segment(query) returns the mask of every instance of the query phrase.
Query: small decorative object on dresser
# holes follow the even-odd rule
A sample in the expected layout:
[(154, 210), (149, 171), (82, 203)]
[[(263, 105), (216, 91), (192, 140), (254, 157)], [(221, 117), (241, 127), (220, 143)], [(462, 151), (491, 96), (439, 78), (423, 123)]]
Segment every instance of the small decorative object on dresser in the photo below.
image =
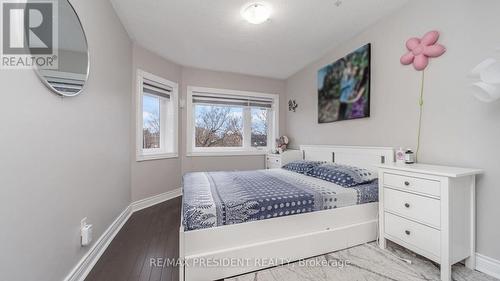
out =
[(299, 150), (288, 150), (283, 153), (279, 154), (267, 154), (266, 159), (266, 169), (273, 169), (280, 168), (285, 165), (293, 161), (300, 160), (304, 157), (302, 157), (302, 152)]
[(287, 150), (287, 147), (289, 143), (289, 140), (287, 136), (282, 136), (278, 139), (276, 139), (276, 145), (278, 152), (278, 153), (282, 153)]
[(414, 151), (413, 153), (412, 149), (407, 149), (405, 153), (405, 164), (414, 164), (415, 162), (416, 161)]
[(405, 150), (404, 152), (403, 148), (399, 148), (396, 152), (396, 163), (400, 164), (404, 164), (405, 162)]
[(379, 226), (380, 248), (385, 248), (387, 239), (407, 248), (441, 265), (441, 281), (451, 281), (451, 265), (464, 260), (468, 268), (475, 269), (475, 176), (482, 173), (482, 170), (418, 164), (412, 165), (379, 165)]

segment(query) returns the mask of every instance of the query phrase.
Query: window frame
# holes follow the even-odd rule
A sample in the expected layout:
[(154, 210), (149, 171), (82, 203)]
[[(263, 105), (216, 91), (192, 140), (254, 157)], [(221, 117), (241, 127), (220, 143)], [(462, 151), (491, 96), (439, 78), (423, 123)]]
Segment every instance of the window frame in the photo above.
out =
[[(178, 112), (179, 108), (178, 97), (178, 83), (173, 82), (164, 78), (155, 75), (139, 69), (137, 70), (136, 101), (136, 162), (174, 158), (179, 158), (178, 151)], [(143, 131), (144, 127), (143, 110), (143, 95), (155, 96), (143, 93), (143, 84), (145, 79), (170, 87), (172, 90), (170, 94), (170, 106), (163, 104), (160, 98), (160, 149), (143, 149)], [(170, 138), (164, 134), (169, 134), (170, 132), (173, 136)], [(167, 150), (170, 145), (172, 149), (172, 151)], [(172, 125), (172, 129), (168, 128)]]
[[(188, 157), (211, 156), (255, 155), (267, 155), (275, 146), (274, 140), (277, 138), (279, 131), (279, 95), (266, 93), (234, 90), (212, 88), (192, 86), (187, 86), (186, 110), (187, 114), (186, 131), (186, 154)], [(273, 100), (273, 105), (270, 111), (272, 113), (268, 120), (270, 128), (268, 134), (268, 147), (251, 147), (251, 113), (247, 113), (243, 109), (243, 143), (242, 147), (228, 147), (202, 148), (196, 147), (195, 140), (195, 125), (193, 95), (200, 92), (203, 93), (240, 96), (245, 97), (268, 98)], [(250, 123), (250, 127), (244, 125)], [(250, 107), (247, 112), (251, 111)]]

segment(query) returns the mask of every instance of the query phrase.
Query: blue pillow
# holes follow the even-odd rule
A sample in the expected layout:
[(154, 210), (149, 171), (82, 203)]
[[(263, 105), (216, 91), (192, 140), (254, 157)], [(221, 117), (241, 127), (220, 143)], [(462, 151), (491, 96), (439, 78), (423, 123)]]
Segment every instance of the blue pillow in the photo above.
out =
[(365, 169), (351, 166), (336, 164), (322, 164), (324, 165), (317, 166), (307, 172), (307, 175), (328, 181), (334, 183), (343, 187), (351, 187), (366, 183), (371, 182), (378, 177), (371, 172)]
[(293, 161), (283, 166), (282, 168), (291, 171), (299, 173), (305, 174), (315, 167), (325, 163), (326, 162), (316, 161), (296, 160), (298, 161)]

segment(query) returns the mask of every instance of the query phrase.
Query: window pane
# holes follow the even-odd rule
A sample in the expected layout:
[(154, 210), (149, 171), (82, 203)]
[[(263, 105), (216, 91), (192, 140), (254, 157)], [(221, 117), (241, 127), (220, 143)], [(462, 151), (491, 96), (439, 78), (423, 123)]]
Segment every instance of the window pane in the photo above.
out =
[(266, 109), (256, 108), (252, 108), (251, 111), (251, 143), (252, 147), (267, 147), (268, 133), (268, 112)]
[(195, 105), (195, 143), (196, 147), (242, 147), (243, 143), (243, 108), (223, 106), (201, 105)]
[(144, 95), (143, 98), (143, 149), (155, 149), (160, 148), (160, 127), (161, 129), (160, 120), (160, 98), (158, 97), (148, 95)]

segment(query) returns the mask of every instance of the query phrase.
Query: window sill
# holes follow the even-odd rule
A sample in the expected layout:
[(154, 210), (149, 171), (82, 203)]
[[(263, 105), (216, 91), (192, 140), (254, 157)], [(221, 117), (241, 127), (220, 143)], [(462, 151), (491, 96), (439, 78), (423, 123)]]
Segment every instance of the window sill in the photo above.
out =
[(177, 153), (164, 153), (160, 154), (144, 154), (136, 155), (136, 162), (139, 162), (157, 160), (168, 159), (177, 158), (179, 157)]
[(187, 153), (187, 157), (209, 157), (228, 156), (253, 156), (266, 155), (269, 153), (266, 149), (261, 151), (201, 151), (189, 152)]

